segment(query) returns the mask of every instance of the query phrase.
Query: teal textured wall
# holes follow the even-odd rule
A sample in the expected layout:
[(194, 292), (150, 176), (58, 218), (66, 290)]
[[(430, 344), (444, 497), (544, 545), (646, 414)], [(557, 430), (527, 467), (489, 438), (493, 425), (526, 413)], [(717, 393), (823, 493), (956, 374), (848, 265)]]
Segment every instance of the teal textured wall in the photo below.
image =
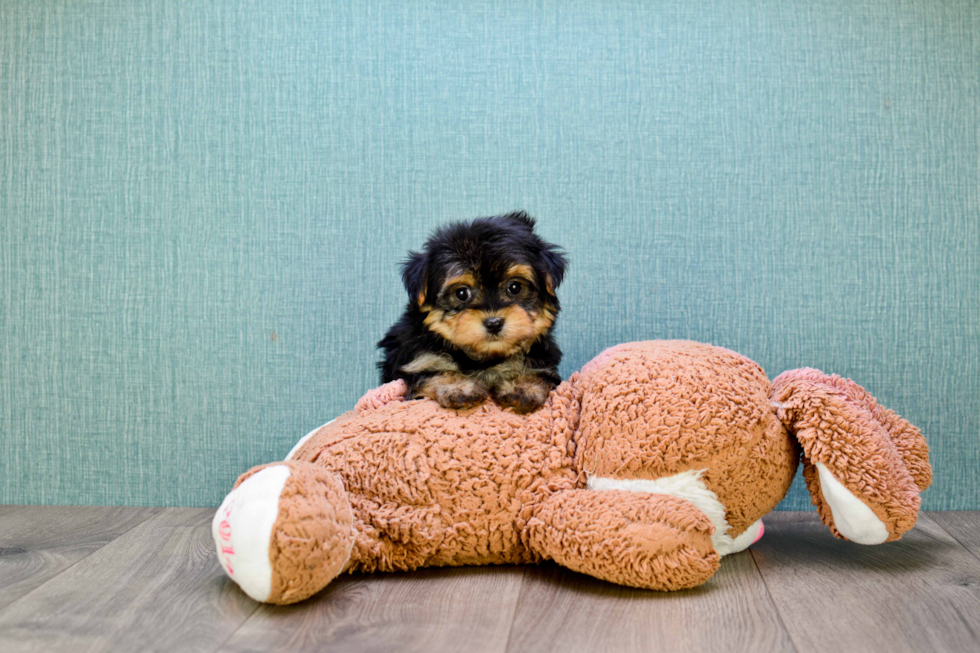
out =
[[(318, 0), (89, 2), (0, 1), (0, 502), (215, 505), (243, 469), (284, 455), (298, 437), (347, 408), (375, 382), (375, 342), (402, 308), (396, 262), (443, 221), (523, 208), (539, 217), (544, 235), (564, 245), (571, 260), (558, 332), (568, 374), (609, 344), (638, 339), (689, 338), (724, 345), (754, 358), (773, 376), (787, 368), (813, 366), (853, 378), (923, 429), (930, 441), (937, 481), (924, 500), (931, 509), (980, 509), (980, 167), (980, 8), (974, 2), (783, 2), (322, 2)], [(803, 508), (809, 500), (797, 484), (782, 507)]]

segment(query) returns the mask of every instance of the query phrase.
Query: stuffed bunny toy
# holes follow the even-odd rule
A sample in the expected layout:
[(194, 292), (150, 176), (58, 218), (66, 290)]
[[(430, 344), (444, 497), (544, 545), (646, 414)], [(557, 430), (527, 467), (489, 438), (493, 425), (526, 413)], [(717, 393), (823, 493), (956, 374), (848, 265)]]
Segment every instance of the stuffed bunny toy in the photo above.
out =
[(213, 533), (221, 566), (254, 600), (285, 605), (310, 597), (343, 572), (395, 571), (442, 565), (525, 564), (545, 559), (610, 582), (656, 590), (691, 588), (709, 580), (723, 556), (745, 549), (763, 534), (762, 518), (786, 495), (802, 457), (804, 478), (822, 520), (836, 536), (868, 545), (895, 540), (915, 524), (922, 491), (932, 482), (926, 442), (918, 430), (851, 381), (808, 368), (784, 372), (771, 383), (759, 365), (728, 349), (686, 341), (650, 341), (619, 345), (606, 350), (554, 390), (541, 410), (522, 416), (488, 403), (463, 413), (443, 408), (430, 399), (404, 401), (405, 384), (398, 380), (367, 393), (351, 411), (304, 437), (285, 461), (259, 466), (242, 475), (213, 518)]

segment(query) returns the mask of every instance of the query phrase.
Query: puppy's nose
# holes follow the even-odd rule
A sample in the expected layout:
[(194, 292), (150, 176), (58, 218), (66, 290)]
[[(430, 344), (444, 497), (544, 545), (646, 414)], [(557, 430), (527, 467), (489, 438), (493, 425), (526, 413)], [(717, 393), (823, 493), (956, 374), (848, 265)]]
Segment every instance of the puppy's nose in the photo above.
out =
[(498, 317), (489, 317), (484, 320), (484, 325), (489, 334), (497, 335), (502, 330), (505, 321), (504, 318)]

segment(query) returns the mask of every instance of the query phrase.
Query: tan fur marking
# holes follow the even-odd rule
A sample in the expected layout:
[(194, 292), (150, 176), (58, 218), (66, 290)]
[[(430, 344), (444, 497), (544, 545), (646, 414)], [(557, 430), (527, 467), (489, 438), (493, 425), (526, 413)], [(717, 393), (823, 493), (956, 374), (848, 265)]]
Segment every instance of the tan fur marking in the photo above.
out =
[(547, 331), (554, 323), (556, 318), (556, 314), (554, 308), (551, 304), (545, 304), (541, 312), (534, 317), (533, 325), (540, 335)]
[(461, 274), (447, 278), (442, 285), (442, 289), (445, 290), (455, 285), (466, 285), (474, 288), (478, 286), (478, 283), (475, 275), (470, 271), (466, 271)]
[(510, 357), (517, 353), (526, 351), (547, 327), (541, 328), (536, 326), (533, 319), (520, 306), (514, 305), (493, 314), (505, 318), (503, 330), (491, 340), (482, 322), (491, 314), (475, 310), (465, 310), (450, 316), (438, 309), (431, 310), (424, 319), (424, 323), (432, 331), (440, 335), (464, 351), (471, 357), (478, 360), (500, 356)]
[(482, 311), (465, 310), (448, 317), (445, 312), (438, 309), (433, 309), (427, 313), (424, 322), (430, 330), (442, 336), (472, 357), (479, 360), (496, 356), (510, 357), (519, 352), (526, 352), (530, 347), (554, 322), (555, 316), (547, 304), (541, 312), (533, 317), (519, 305), (515, 304), (492, 314), (506, 319), (504, 327), (496, 337), (490, 339), (482, 322), (491, 314)]
[(493, 393), (495, 401), (504, 408), (509, 408), (520, 414), (532, 412), (543, 405), (547, 399), (551, 390), (551, 385), (540, 377), (529, 375), (510, 380), (504, 380), (495, 387)]
[(413, 374), (424, 372), (458, 372), (458, 367), (450, 356), (446, 354), (438, 354), (426, 352), (419, 355), (412, 361), (408, 364), (400, 368), (402, 371)]
[(437, 375), (425, 381), (417, 390), (417, 394), (435, 400), (443, 407), (458, 410), (463, 410), (472, 408), (484, 402), (488, 396), (488, 391), (485, 385), (478, 380), (464, 376), (456, 372), (446, 372)]
[(463, 310), (455, 318), (455, 336), (454, 341), (466, 346), (477, 348), (489, 336), (483, 324), (484, 321), (489, 315), (483, 311), (471, 310)]
[(513, 356), (498, 364), (475, 373), (474, 376), (482, 381), (489, 387), (494, 388), (507, 381), (532, 373), (534, 372), (528, 369), (523, 353), (518, 353)]
[(508, 279), (517, 278), (524, 280), (533, 285), (535, 276), (533, 270), (530, 266), (522, 264), (518, 264), (510, 267), (507, 271), (506, 276)]

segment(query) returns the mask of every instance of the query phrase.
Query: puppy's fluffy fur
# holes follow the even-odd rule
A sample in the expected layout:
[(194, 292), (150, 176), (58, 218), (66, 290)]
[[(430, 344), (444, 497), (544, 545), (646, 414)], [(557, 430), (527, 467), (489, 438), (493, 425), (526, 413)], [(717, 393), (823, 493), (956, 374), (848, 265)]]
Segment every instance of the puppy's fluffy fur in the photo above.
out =
[(560, 249), (534, 234), (534, 220), (522, 212), (451, 224), (436, 231), (420, 252), (411, 252), (402, 267), (402, 277), (409, 299), (406, 311), (378, 344), (386, 356), (379, 364), (382, 383), (404, 378), (408, 385), (407, 399), (430, 397), (449, 409), (466, 409), (478, 405), (491, 395), (498, 404), (523, 414), (541, 407), (552, 388), (561, 381), (557, 370), (562, 354), (551, 335), (560, 306), (555, 292), (562, 280), (567, 263)]

